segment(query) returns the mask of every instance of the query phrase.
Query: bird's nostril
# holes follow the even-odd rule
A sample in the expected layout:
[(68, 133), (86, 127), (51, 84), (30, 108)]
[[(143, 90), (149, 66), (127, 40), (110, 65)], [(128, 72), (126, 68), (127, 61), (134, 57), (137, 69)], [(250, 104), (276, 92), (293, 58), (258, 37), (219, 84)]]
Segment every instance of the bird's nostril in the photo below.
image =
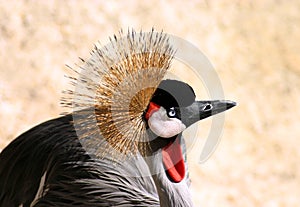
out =
[(210, 110), (214, 107), (210, 104), (208, 104), (204, 106), (203, 110), (206, 111)]

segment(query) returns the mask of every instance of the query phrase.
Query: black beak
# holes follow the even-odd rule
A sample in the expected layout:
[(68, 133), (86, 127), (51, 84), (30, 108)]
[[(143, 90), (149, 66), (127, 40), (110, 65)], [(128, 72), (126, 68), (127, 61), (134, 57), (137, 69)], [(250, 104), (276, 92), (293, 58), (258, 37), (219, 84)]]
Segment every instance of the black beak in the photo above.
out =
[(182, 121), (186, 126), (187, 127), (198, 121), (227, 110), (237, 105), (236, 104), (236, 103), (232, 101), (224, 100), (216, 100), (212, 101), (196, 101), (191, 105), (187, 107), (180, 107), (181, 119)]

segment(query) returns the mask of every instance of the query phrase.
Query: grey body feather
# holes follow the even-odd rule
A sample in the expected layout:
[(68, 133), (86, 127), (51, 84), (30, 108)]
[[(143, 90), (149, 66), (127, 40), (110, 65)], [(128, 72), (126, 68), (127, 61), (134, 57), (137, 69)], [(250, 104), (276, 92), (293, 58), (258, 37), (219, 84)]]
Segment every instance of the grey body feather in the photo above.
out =
[[(77, 137), (76, 132), (72, 123), (72, 115), (68, 115), (42, 123), (21, 135), (10, 144), (0, 155), (0, 206), (10, 207), (11, 206), (36, 207), (59, 206), (125, 206), (192, 206), (188, 192), (188, 177), (180, 183), (171, 183), (164, 172), (151, 176), (149, 168), (154, 167), (163, 169), (162, 162), (157, 160), (157, 156), (147, 163), (143, 159), (133, 160), (124, 163), (112, 164), (110, 159), (96, 159), (89, 156), (81, 145)], [(42, 175), (46, 175), (44, 184), (38, 200), (34, 200), (38, 191)], [(149, 177), (144, 175), (148, 173)]]

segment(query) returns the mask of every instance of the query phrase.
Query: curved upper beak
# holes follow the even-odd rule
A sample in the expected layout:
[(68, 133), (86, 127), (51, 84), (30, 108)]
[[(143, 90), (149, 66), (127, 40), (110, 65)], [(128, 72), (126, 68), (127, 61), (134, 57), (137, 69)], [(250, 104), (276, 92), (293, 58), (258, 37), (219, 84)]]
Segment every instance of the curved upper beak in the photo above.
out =
[(211, 101), (196, 101), (191, 105), (187, 107), (180, 107), (181, 119), (182, 121), (186, 126), (187, 127), (198, 121), (227, 110), (235, 106), (236, 106), (236, 102), (231, 101), (227, 100), (215, 100)]

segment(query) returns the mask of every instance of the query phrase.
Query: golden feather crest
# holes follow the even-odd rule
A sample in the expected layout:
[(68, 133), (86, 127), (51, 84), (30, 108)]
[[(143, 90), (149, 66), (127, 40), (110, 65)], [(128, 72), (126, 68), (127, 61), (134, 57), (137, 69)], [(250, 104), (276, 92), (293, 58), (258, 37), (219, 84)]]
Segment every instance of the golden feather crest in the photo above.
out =
[(84, 62), (83, 66), (75, 70), (78, 77), (70, 77), (74, 86), (74, 90), (66, 91), (62, 101), (62, 105), (73, 108), (73, 118), (76, 131), (80, 141), (87, 151), (97, 157), (105, 157), (109, 154), (115, 158), (119, 155), (135, 155), (138, 151), (143, 152), (149, 144), (149, 140), (146, 130), (146, 124), (143, 118), (143, 115), (157, 87), (164, 77), (169, 68), (175, 51), (171, 46), (167, 34), (153, 31), (137, 33), (133, 30), (124, 35), (120, 32), (119, 37), (115, 36), (110, 39), (110, 43), (103, 47), (95, 46), (90, 59)]

